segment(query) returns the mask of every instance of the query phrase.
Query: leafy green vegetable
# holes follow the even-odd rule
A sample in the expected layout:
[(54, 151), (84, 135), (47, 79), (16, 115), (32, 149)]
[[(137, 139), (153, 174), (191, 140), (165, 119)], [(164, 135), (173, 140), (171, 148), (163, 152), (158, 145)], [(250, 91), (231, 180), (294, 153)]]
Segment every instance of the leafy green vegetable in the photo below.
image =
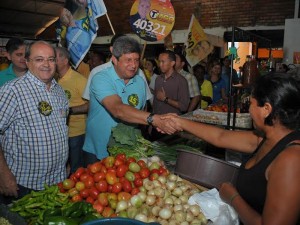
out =
[(126, 125), (122, 123), (119, 123), (116, 127), (112, 128), (112, 133), (108, 146), (108, 151), (110, 155), (114, 156), (120, 153), (124, 153), (128, 157), (133, 157), (137, 159), (144, 157), (153, 156), (154, 153), (152, 143), (144, 138), (142, 135), (140, 130), (132, 126)]
[(112, 128), (112, 136), (115, 140), (115, 141), (120, 143), (123, 144), (132, 146), (136, 145), (139, 137), (142, 137), (141, 131), (140, 130), (135, 128), (132, 126), (126, 125), (122, 123), (119, 123), (116, 127)]

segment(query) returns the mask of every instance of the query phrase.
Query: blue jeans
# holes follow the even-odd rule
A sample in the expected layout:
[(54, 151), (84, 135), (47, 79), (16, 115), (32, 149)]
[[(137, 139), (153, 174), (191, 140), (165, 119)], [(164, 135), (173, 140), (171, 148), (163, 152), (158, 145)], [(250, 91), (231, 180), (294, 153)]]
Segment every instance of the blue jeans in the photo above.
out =
[(90, 164), (92, 164), (98, 161), (100, 161), (97, 157), (97, 156), (91, 153), (84, 151), (84, 167), (86, 167)]
[(84, 143), (85, 138), (85, 134), (84, 134), (82, 135), (81, 135), (73, 137), (69, 137), (69, 155), (70, 169), (70, 173), (74, 173), (79, 167), (83, 167), (84, 165), (83, 156), (83, 152), (82, 148)]

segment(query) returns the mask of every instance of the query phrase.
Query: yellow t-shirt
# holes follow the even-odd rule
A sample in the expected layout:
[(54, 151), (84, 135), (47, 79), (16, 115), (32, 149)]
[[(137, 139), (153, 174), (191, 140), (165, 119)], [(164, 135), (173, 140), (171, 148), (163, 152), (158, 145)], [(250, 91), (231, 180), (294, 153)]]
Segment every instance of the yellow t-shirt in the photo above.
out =
[[(204, 80), (204, 81), (201, 86), (200, 88), (201, 96), (208, 96), (212, 98), (213, 98), (213, 90), (211, 82), (207, 80)], [(203, 109), (207, 108), (208, 104), (206, 101), (201, 100), (201, 109)]]
[[(87, 102), (81, 97), (86, 85), (87, 81), (87, 79), (82, 75), (71, 68), (67, 71), (67, 72), (63, 77), (59, 79), (58, 83), (62, 86), (65, 91), (66, 95), (69, 100), (69, 103), (70, 107), (81, 105)], [(72, 137), (84, 134), (85, 132), (87, 115), (86, 114), (82, 114), (80, 115), (70, 115), (69, 122), (69, 137)]]
[(79, 65), (77, 69), (78, 74), (79, 73), (88, 79), (90, 72), (89, 64), (86, 63), (82, 61)]

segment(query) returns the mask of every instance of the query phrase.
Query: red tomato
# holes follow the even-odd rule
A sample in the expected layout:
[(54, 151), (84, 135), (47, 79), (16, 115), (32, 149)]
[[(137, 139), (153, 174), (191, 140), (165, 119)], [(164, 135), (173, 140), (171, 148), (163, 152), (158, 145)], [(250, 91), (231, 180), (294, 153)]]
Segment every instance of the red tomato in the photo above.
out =
[(106, 180), (100, 180), (99, 182), (95, 183), (95, 187), (101, 192), (107, 192), (108, 188), (108, 184), (107, 184)]
[(102, 213), (102, 216), (106, 218), (111, 216), (114, 212), (112, 208), (108, 207), (105, 207)]
[(121, 153), (117, 154), (115, 158), (118, 159), (125, 161), (126, 159), (126, 155), (124, 153)]
[(139, 188), (136, 187), (132, 189), (131, 194), (132, 196), (138, 194), (140, 192)]
[(114, 167), (109, 168), (107, 170), (107, 174), (109, 172), (116, 173), (116, 168)]
[(137, 163), (141, 168), (143, 168), (147, 167), (147, 166), (146, 162), (142, 160), (138, 160)]
[(135, 187), (141, 187), (143, 184), (143, 180), (140, 178), (136, 179), (135, 178), (134, 183)]
[(155, 173), (159, 175), (159, 169), (152, 169), (151, 172), (151, 174), (154, 174)]
[(124, 164), (120, 165), (119, 165), (116, 170), (116, 173), (117, 177), (124, 177), (126, 173), (128, 170), (128, 166)]
[(96, 200), (93, 204), (93, 208), (97, 211), (97, 213), (101, 214), (103, 212), (104, 208), (104, 206), (97, 201)]
[(70, 179), (74, 181), (76, 183), (78, 181), (78, 177), (77, 179), (74, 174), (71, 174), (69, 178)]
[(109, 156), (104, 159), (104, 164), (106, 168), (110, 168), (113, 167), (115, 159), (113, 156)]
[(91, 187), (89, 190), (89, 196), (96, 200), (100, 192), (99, 191), (96, 187)]
[(71, 201), (74, 202), (82, 201), (83, 200), (81, 196), (79, 194), (75, 194), (77, 195), (72, 196)]
[(90, 165), (89, 170), (90, 172), (94, 174), (95, 173), (100, 171), (102, 166), (101, 162), (99, 161), (97, 162), (96, 162)]
[(132, 190), (132, 186), (131, 182), (125, 179), (122, 183), (122, 187), (124, 191), (130, 193)]
[(108, 184), (112, 185), (117, 182), (118, 182), (118, 177), (117, 179), (116, 173), (115, 173), (111, 171), (110, 171), (108, 172), (107, 172), (106, 176), (106, 180)]
[(94, 204), (94, 199), (91, 197), (87, 197), (85, 201), (88, 203), (93, 204)]
[(100, 193), (97, 198), (98, 201), (101, 205), (106, 206), (108, 205), (108, 200), (107, 193)]
[(112, 185), (108, 185), (108, 189), (107, 192), (112, 192)]
[(128, 180), (124, 177), (120, 177), (119, 179), (119, 183), (120, 181), (121, 183), (125, 180)]
[(104, 166), (103, 165), (100, 171), (101, 172), (105, 173), (106, 175), (107, 171), (107, 168)]
[(91, 176), (87, 173), (83, 173), (82, 175), (81, 173), (80, 179), (79, 177), (80, 181), (84, 181), (83, 182), (89, 177)]
[(88, 176), (90, 177), (86, 177), (88, 178), (84, 181), (83, 181), (86, 188), (90, 188), (93, 187), (95, 182), (94, 181), (93, 177), (92, 176)]
[(119, 166), (123, 164), (125, 164), (125, 160), (124, 160), (117, 158), (116, 157), (114, 164), (114, 166), (118, 167)]
[(75, 182), (71, 179), (65, 179), (63, 182), (63, 188), (67, 190), (68, 190), (74, 187), (75, 186)]
[(93, 178), (95, 182), (99, 182), (101, 180), (105, 180), (106, 178), (105, 177), (105, 173), (103, 172), (98, 172), (94, 174), (93, 177)]
[(63, 182), (59, 182), (57, 185), (59, 188), (62, 193), (62, 190), (64, 190), (63, 186)]
[(75, 177), (79, 179), (84, 172), (85, 174), (86, 169), (82, 167), (79, 167), (75, 172), (75, 174), (74, 172)]
[(89, 190), (88, 189), (84, 189), (79, 192), (79, 193), (82, 198), (88, 198), (90, 193), (89, 194)]
[(140, 179), (141, 177), (141, 176), (137, 171), (135, 174), (134, 172), (135, 180), (137, 179)]
[(146, 167), (142, 167), (139, 173), (142, 179), (143, 177), (143, 179), (149, 177), (150, 173), (150, 170)]
[(163, 176), (169, 175), (168, 174), (168, 170), (162, 166), (159, 168), (159, 174)]
[(127, 163), (128, 165), (132, 162), (136, 162), (136, 159), (133, 157), (128, 157), (127, 159)]
[(126, 192), (120, 192), (120, 194), (119, 192), (117, 196), (118, 200), (118, 201), (125, 200), (126, 201), (130, 200), (131, 196), (131, 194)]
[(114, 183), (112, 187), (112, 192), (115, 193), (119, 193), (122, 189), (122, 184), (119, 182), (115, 183)]

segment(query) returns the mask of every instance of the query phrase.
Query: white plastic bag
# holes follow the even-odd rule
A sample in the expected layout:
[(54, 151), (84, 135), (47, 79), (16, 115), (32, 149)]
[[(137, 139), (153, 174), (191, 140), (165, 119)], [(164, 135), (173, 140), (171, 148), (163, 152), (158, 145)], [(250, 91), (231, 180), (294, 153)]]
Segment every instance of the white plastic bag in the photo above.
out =
[(195, 204), (199, 205), (203, 213), (207, 219), (212, 221), (214, 225), (239, 225), (239, 221), (238, 216), (234, 209), (229, 205), (227, 204), (220, 198), (218, 190), (214, 188), (208, 191), (206, 191), (192, 195), (189, 199), (188, 203), (192, 205)]

